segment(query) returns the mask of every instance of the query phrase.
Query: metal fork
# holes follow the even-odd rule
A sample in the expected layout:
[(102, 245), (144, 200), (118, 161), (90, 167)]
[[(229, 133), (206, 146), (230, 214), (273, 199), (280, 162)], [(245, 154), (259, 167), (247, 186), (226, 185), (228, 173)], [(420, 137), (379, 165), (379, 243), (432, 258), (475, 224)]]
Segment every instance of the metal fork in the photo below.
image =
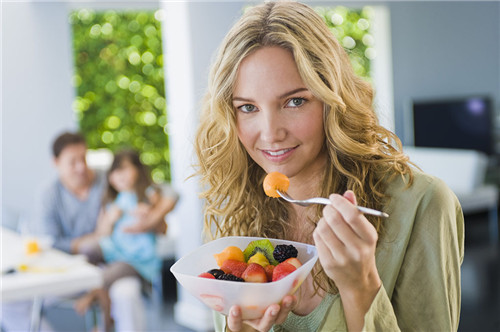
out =
[[(289, 202), (302, 206), (307, 206), (313, 204), (318, 204), (329, 205), (332, 203), (329, 199), (321, 197), (315, 197), (304, 200), (300, 200), (294, 199), (287, 194), (286, 192), (282, 192), (278, 190), (275, 191), (284, 199)], [(360, 206), (356, 206), (358, 210), (363, 213), (386, 218), (390, 216), (387, 213), (369, 208)]]

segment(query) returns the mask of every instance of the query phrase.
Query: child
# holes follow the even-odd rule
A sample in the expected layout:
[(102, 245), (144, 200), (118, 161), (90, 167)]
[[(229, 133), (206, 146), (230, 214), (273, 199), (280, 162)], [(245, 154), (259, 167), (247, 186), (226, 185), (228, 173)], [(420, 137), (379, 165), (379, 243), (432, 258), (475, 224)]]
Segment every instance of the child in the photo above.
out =
[(87, 256), (90, 262), (95, 264), (106, 263), (103, 272), (104, 283), (103, 288), (94, 290), (84, 295), (76, 302), (75, 309), (81, 313), (86, 311), (93, 301), (98, 300), (102, 308), (106, 329), (110, 328), (112, 324), (108, 291), (110, 286), (118, 279), (129, 276), (136, 276), (148, 282), (159, 272), (162, 263), (155, 253), (155, 234), (151, 232), (141, 233), (135, 233), (127, 232), (126, 229), (135, 224), (137, 220), (135, 213), (146, 205), (155, 205), (161, 198), (159, 188), (153, 186), (147, 169), (141, 162), (138, 154), (131, 150), (126, 150), (116, 154), (107, 176), (108, 184), (103, 197), (103, 209), (100, 214), (95, 237), (85, 243), (80, 244), (79, 251)]

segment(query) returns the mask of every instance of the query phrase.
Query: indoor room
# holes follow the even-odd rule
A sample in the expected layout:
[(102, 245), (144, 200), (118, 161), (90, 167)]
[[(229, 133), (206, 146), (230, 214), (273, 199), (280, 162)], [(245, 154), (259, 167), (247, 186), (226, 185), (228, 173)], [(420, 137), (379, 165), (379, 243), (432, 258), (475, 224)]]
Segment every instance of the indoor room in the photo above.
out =
[[(1, 161), (1, 231), (2, 254), (1, 305), (1, 331), (116, 331), (131, 330), (162, 331), (215, 331), (213, 310), (226, 313), (229, 308), (200, 296), (170, 272), (175, 263), (211, 241), (204, 231), (207, 203), (208, 187), (216, 185), (212, 178), (199, 176), (221, 162), (215, 157), (198, 169), (204, 145), (220, 131), (226, 133), (212, 149), (234, 141), (240, 143), (227, 154), (237, 155), (246, 148), (245, 162), (228, 163), (218, 178), (241, 186), (219, 185), (220, 206), (210, 205), (212, 213), (223, 210), (239, 187), (240, 193), (251, 175), (230, 175), (238, 166), (252, 164), (254, 158), (243, 139), (243, 130), (234, 133), (240, 114), (227, 118), (228, 128), (207, 130), (206, 139), (201, 143), (199, 128), (208, 121), (201, 113), (208, 108), (207, 96), (217, 96), (210, 74), (224, 39), (236, 21), (264, 1), (70, 1), (10, 1), (1, 3)], [(302, 1), (319, 16), (345, 52), (355, 75), (374, 87), (371, 108), (376, 113), (378, 133), (393, 132), (401, 142), (400, 159), (405, 155), (424, 172), (441, 180), (460, 209), (457, 213), (456, 274), (444, 267), (444, 276), (459, 282), (458, 305), (458, 331), (496, 331), (500, 329), (500, 254), (498, 221), (500, 180), (500, 1), (329, 1)], [(147, 182), (134, 197), (134, 206), (147, 206), (131, 214), (148, 225), (126, 234), (147, 234), (155, 264), (154, 273), (145, 275), (137, 267), (118, 291), (92, 292), (109, 284), (103, 276), (103, 264), (93, 264), (90, 251), (96, 245), (107, 260), (98, 223), (106, 224), (105, 207), (123, 195), (111, 184), (113, 171), (125, 167), (117, 164), (122, 152), (129, 152), (127, 162), (145, 170)], [(101, 181), (99, 194), (95, 193), (95, 210), (79, 204), (92, 194), (89, 186), (76, 202), (53, 191), (67, 183), (78, 183), (76, 173), (66, 174), (62, 157), (67, 146), (80, 148), (80, 172), (94, 175), (81, 181)], [(58, 215), (75, 204), (71, 215), (82, 222), (91, 221), (93, 225), (60, 224), (49, 226), (40, 221), (51, 213)], [(283, 158), (275, 150), (268, 159), (278, 164)], [(237, 109), (249, 107), (253, 98), (243, 98)], [(389, 292), (388, 303), (396, 305), (398, 293)], [(74, 234), (65, 242), (55, 235), (65, 232)], [(272, 82), (262, 80), (254, 91), (267, 92), (262, 87)], [(136, 318), (142, 328), (123, 327)], [(72, 240), (87, 233), (97, 235), (78, 242)], [(318, 265), (325, 258), (319, 248), (309, 249), (319, 253)], [(118, 299), (130, 289), (133, 294), (122, 302)], [(376, 202), (370, 192), (363, 203)], [(114, 232), (112, 225), (106, 229), (106, 239)], [(392, 138), (380, 135), (378, 145)], [(308, 100), (295, 94), (292, 102)], [(71, 140), (57, 147), (58, 138)], [(385, 220), (399, 222), (379, 217), (382, 233)], [(245, 235), (242, 230), (222, 234)], [(422, 231), (432, 238), (433, 229)], [(249, 75), (263, 74), (254, 68)], [(423, 257), (418, 264), (431, 264)], [(381, 272), (383, 287), (389, 287)], [(331, 111), (324, 102), (322, 112)], [(319, 91), (308, 99), (319, 98)], [(113, 195), (103, 196), (104, 190)], [(135, 315), (122, 314), (128, 310)]]

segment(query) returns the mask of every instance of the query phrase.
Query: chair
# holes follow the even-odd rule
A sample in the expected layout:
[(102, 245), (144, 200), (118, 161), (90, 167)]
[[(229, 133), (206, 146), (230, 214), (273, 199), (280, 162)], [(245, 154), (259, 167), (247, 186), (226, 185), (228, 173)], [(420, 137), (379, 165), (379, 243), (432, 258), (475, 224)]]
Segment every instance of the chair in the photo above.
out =
[(488, 159), (486, 155), (480, 152), (472, 150), (465, 150), (438, 148), (430, 148), (405, 146), (403, 150), (417, 166), (427, 173), (435, 176), (443, 180), (450, 188), (455, 193), (461, 204), (464, 214), (487, 211), (489, 216), (488, 223), (490, 240), (492, 244), (498, 244), (499, 240), (498, 219), (498, 205), (499, 195), (498, 188), (493, 185), (488, 185), (484, 183), (488, 163)]

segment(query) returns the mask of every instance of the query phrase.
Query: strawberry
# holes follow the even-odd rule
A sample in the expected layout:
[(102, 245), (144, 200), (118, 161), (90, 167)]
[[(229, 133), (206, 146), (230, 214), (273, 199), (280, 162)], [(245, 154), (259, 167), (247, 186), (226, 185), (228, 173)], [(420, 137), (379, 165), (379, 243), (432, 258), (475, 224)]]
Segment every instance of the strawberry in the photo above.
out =
[(211, 279), (215, 279), (215, 276), (207, 272), (204, 272), (202, 273), (197, 276), (199, 277)]
[(247, 263), (235, 260), (229, 259), (225, 261), (224, 261), (221, 267), (221, 271), (222, 270), (227, 274), (231, 274), (237, 277), (240, 277), (247, 267)]
[(270, 264), (271, 265), (268, 265), (264, 268), (267, 276), (267, 281), (270, 282), (272, 281), (273, 273), (273, 269), (274, 271), (275, 266)]
[(259, 264), (257, 263), (250, 263), (246, 269), (244, 271), (241, 277), (246, 281), (244, 282), (258, 282), (263, 283), (267, 282), (267, 277), (265, 269)]
[(284, 261), (285, 262), (286, 262), (292, 265), (297, 269), (301, 266), (302, 266), (302, 264), (297, 258), (291, 257), (293, 258), (289, 258)]
[(297, 269), (296, 268), (295, 266), (291, 264), (286, 262), (283, 262), (279, 264), (274, 268), (272, 282), (277, 281), (283, 278)]

